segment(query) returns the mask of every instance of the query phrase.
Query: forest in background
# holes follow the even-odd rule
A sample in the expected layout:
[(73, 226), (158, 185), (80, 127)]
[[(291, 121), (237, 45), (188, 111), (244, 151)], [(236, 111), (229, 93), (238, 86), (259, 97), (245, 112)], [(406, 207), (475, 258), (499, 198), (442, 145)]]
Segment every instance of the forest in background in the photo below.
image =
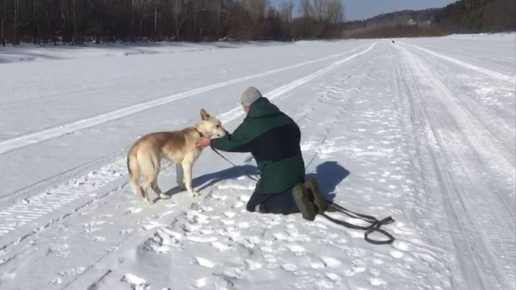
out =
[[(79, 44), (87, 42), (111, 42), (118, 41), (129, 42), (152, 41), (207, 41), (230, 40), (242, 41), (251, 40), (281, 40), (304, 39), (339, 38), (341, 34), (344, 17), (344, 6), (340, 0), (301, 0), (298, 6), (292, 1), (285, 1), (278, 7), (273, 7), (269, 0), (0, 0), (0, 41), (3, 45), (8, 42), (15, 45), (21, 42)], [(299, 17), (293, 18), (295, 8), (299, 9)]]
[(269, 0), (0, 0), (0, 45), (16, 45), (20, 43), (49, 44), (66, 44), (77, 45), (85, 43), (167, 41), (234, 41), (267, 40), (285, 41), (319, 39), (441, 36), (453, 33), (470, 33), (512, 31), (516, 30), (516, 0), (461, 0), (442, 8), (415, 11), (409, 10), (383, 14), (365, 20), (345, 22), (345, 7), (341, 0), (300, 0), (297, 5), (292, 0), (287, 0), (277, 7), (272, 6)]
[(486, 33), (510, 31), (516, 31), (516, 0), (460, 0), (442, 8), (419, 10), (406, 10), (383, 14), (365, 20), (345, 22), (343, 29), (343, 38), (381, 38), (442, 36), (457, 33)]

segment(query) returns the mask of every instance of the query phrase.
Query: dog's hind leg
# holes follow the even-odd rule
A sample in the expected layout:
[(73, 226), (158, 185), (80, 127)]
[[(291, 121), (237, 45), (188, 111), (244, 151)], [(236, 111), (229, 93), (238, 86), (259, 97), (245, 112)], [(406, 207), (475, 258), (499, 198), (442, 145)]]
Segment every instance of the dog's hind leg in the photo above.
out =
[(157, 174), (154, 180), (150, 185), (154, 192), (162, 199), (166, 199), (171, 198), (168, 195), (164, 194), (160, 188), (159, 188), (157, 180), (158, 178)]
[(140, 187), (142, 196), (146, 204), (150, 203), (148, 196), (148, 189), (151, 188), (155, 191), (153, 184), (157, 184), (157, 178), (160, 171), (160, 161), (158, 157), (150, 154), (145, 157), (143, 157), (139, 160), (141, 165), (141, 170), (144, 176), (143, 181)]
[(148, 196), (148, 190), (153, 181), (152, 180), (152, 179), (147, 176), (145, 176), (143, 181), (140, 187), (141, 194), (143, 199), (146, 204), (149, 204), (150, 202)]

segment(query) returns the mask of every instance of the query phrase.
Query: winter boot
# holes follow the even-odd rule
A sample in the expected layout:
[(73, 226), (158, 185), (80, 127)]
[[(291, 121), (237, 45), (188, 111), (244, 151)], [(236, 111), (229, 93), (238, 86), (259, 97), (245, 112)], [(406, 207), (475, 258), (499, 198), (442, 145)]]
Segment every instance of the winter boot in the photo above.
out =
[(305, 187), (306, 187), (308, 191), (310, 191), (313, 196), (313, 200), (315, 204), (317, 207), (317, 213), (321, 214), (327, 211), (328, 209), (328, 204), (322, 191), (320, 190), (319, 185), (316, 178), (314, 177), (308, 177), (305, 181)]
[(308, 192), (306, 187), (304, 183), (296, 184), (292, 189), (292, 193), (297, 207), (302, 214), (302, 217), (307, 220), (312, 221), (314, 220), (317, 213), (314, 203), (310, 201)]

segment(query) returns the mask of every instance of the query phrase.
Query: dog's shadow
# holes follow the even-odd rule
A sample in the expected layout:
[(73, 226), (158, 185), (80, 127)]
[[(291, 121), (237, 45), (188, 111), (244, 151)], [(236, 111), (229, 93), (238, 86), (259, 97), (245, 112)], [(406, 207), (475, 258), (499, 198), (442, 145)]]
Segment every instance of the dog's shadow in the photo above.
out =
[[(243, 176), (249, 175), (254, 178), (259, 179), (257, 166), (245, 165), (241, 165), (243, 166), (232, 167), (216, 172), (203, 175), (197, 177), (192, 180), (192, 187), (197, 191), (201, 191), (206, 188), (210, 187), (224, 180), (232, 179), (236, 179)], [(180, 186), (175, 186), (164, 193), (169, 197), (169, 198), (176, 194), (183, 192), (186, 192), (186, 190), (179, 187)]]
[[(307, 174), (307, 177), (311, 176), (315, 176), (319, 184), (320, 188), (325, 194), (328, 201), (333, 202), (336, 195), (334, 192), (337, 186), (346, 178), (350, 175), (350, 172), (336, 161), (327, 161), (317, 165), (315, 173)], [(230, 167), (220, 171), (199, 176), (192, 180), (192, 187), (197, 191), (201, 191), (214, 185), (224, 180), (232, 179), (236, 179), (245, 175), (249, 175), (257, 179), (259, 178), (257, 166), (247, 165), (241, 165), (243, 166)], [(175, 186), (164, 193), (169, 197), (169, 198), (176, 194), (187, 191), (177, 186)]]

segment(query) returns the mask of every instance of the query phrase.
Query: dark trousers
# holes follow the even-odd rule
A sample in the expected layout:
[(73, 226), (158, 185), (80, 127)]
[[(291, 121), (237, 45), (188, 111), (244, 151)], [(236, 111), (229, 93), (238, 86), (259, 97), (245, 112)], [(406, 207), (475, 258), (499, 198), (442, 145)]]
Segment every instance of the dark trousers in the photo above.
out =
[(257, 189), (255, 189), (248, 202), (246, 207), (247, 211), (251, 212), (255, 212), (279, 214), (286, 214), (298, 213), (300, 212), (296, 204), (292, 192), (292, 188), (282, 193), (274, 194), (266, 194), (262, 193)]

